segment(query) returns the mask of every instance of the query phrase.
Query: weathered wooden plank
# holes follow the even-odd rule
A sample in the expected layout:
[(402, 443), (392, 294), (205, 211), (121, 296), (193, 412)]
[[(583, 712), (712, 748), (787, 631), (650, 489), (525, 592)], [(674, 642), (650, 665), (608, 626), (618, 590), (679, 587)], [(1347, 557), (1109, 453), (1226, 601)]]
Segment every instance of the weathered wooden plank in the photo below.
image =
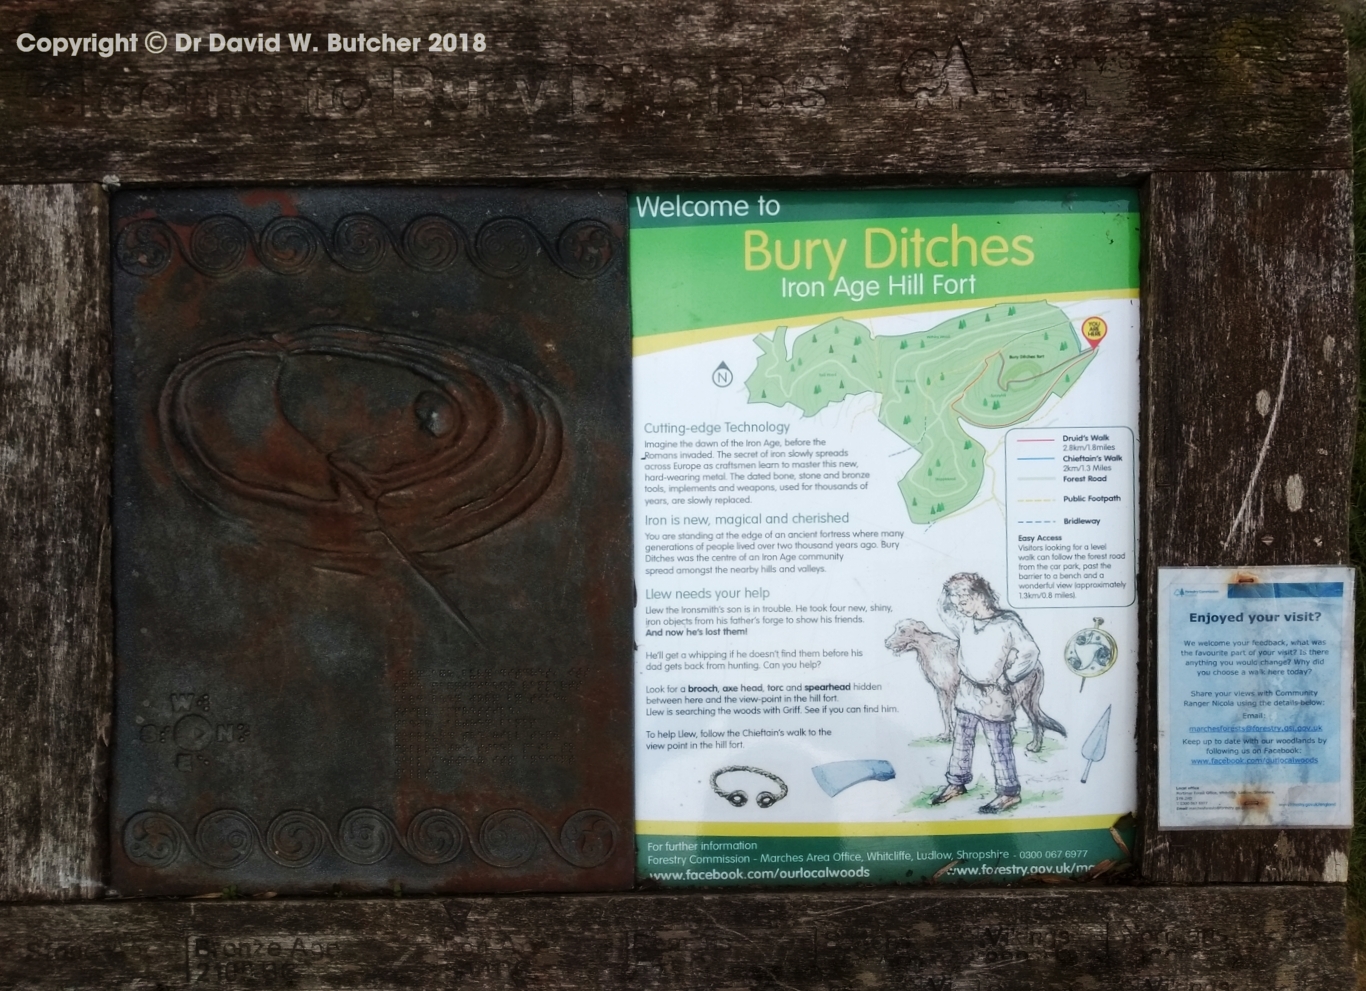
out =
[(1176, 889), (1112, 889), (649, 895), (246, 902), (166, 902), (0, 907), (0, 985), (18, 989), (212, 986), (311, 989), (462, 988), (613, 989), (734, 988), (839, 989), (900, 988), (921, 991), (1092, 988), (1192, 991), (1345, 991), (1353, 982), (1340, 888), (1272, 887), (1212, 887)]
[[(483, 0), (453, 8), (439, 0), (309, 0), (283, 9), (191, 0), (164, 10), (130, 1), (62, 6), (18, 0), (0, 12), (0, 129), (6, 136), (0, 181), (100, 180), (113, 174), (125, 183), (419, 180), (750, 181), (800, 178), (892, 182), (1129, 181), (1154, 170), (1350, 168), (1344, 39), (1335, 13), (1295, 0), (1175, 0), (1145, 4), (1050, 0), (1022, 7), (975, 0), (787, 2), (741, 8), (723, 0), (512, 4)], [(13, 50), (24, 30), (38, 37), (138, 34), (138, 53), (58, 55)], [(417, 37), (422, 52), (328, 53), (326, 34)], [(283, 54), (208, 52), (210, 31), (281, 38)], [(483, 33), (488, 50), (446, 54), (426, 51), (431, 32)], [(143, 36), (155, 28), (171, 35), (171, 47), (159, 56), (144, 51)], [(176, 32), (202, 39), (199, 52), (175, 53)], [(289, 33), (306, 33), (318, 51), (289, 52)]]
[[(1346, 563), (1348, 555), (1347, 526), (1357, 390), (1357, 333), (1354, 316), (1350, 173), (1344, 172), (1155, 175), (1148, 184), (1143, 308), (1144, 338), (1145, 603), (1153, 603), (1157, 567)], [(1141, 749), (1149, 773), (1140, 794), (1145, 813), (1142, 870), (1146, 880), (1162, 882), (1277, 881), (1346, 881), (1347, 830), (1156, 831), (1156, 616), (1148, 609)]]
[(89, 898), (99, 893), (104, 862), (106, 764), (111, 688), (109, 552), (110, 425), (107, 205), (99, 186), (0, 187), (0, 558), (5, 573), (0, 585), (0, 899)]

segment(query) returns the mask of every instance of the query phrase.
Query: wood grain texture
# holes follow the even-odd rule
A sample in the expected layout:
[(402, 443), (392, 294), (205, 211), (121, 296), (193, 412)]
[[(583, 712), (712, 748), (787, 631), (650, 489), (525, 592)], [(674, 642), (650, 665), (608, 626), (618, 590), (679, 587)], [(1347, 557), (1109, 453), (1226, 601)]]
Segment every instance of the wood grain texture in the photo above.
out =
[[(379, 181), (791, 182), (916, 182), (1135, 181), (1153, 170), (1349, 168), (1345, 40), (1334, 12), (1297, 0), (1169, 0), (1153, 3), (1048, 0), (1023, 7), (977, 0), (864, 0), (738, 5), (727, 0), (510, 4), (480, 0), (454, 7), (439, 0), (305, 0), (286, 9), (204, 0), (152, 6), (123, 0), (97, 5), (11, 0), (0, 13), (0, 133), (6, 134), (0, 181), (244, 182)], [(166, 53), (64, 56), (12, 50), (21, 31), (44, 37), (153, 31), (173, 36)], [(422, 53), (329, 54), (325, 35), (381, 34), (421, 38)], [(281, 55), (208, 53), (208, 32), (283, 34)], [(425, 51), (430, 32), (484, 33), (488, 51), (444, 54)], [(319, 52), (289, 53), (288, 33), (310, 33)], [(175, 53), (176, 32), (201, 38), (200, 52)]]
[(108, 236), (106, 198), (98, 186), (0, 187), (0, 558), (5, 572), (0, 587), (0, 899), (89, 898), (100, 893), (104, 859), (106, 764), (111, 688), (109, 550), (110, 449)]
[[(51, 5), (15, 0), (0, 10), (0, 181), (170, 183), (369, 181), (819, 185), (1142, 181), (1148, 181), (1144, 317), (1144, 576), (1149, 600), (1160, 564), (1344, 562), (1347, 472), (1356, 402), (1348, 174), (1345, 48), (1335, 15), (1290, 0), (1010, 5), (955, 0), (899, 5), (876, 0), (738, 7), (730, 2), (514, 5), (476, 0), (451, 24), (449, 4), (308, 0), (285, 13), (196, 0), (173, 5)], [(323, 988), (478, 987), (1053, 989), (1345, 989), (1352, 984), (1341, 887), (1249, 887), (860, 891), (376, 900), (209, 901), (0, 906), (0, 986), (21, 988), (222, 986)], [(0, 189), (0, 558), (8, 568), (0, 594), (0, 898), (38, 900), (96, 895), (103, 867), (103, 749), (109, 713), (107, 266), (103, 198), (95, 187)], [(239, 32), (485, 31), (494, 45), (488, 55), (21, 57), (9, 49), (20, 30), (64, 36), (159, 29), (204, 35), (229, 23)], [(1346, 833), (1322, 831), (1158, 833), (1151, 772), (1144, 777), (1144, 878), (1169, 882), (1342, 880)], [(1142, 764), (1156, 768), (1152, 633), (1143, 654)], [(1331, 171), (1218, 174), (1225, 169)]]
[(322, 989), (456, 988), (615, 989), (906, 989), (910, 991), (1106, 989), (1110, 991), (1346, 991), (1354, 985), (1340, 887), (1208, 888), (1196, 889), (862, 892), (584, 896), (442, 899), (112, 903), (103, 905), (0, 907), (0, 985), (15, 989), (224, 987)]
[[(1348, 563), (1349, 482), (1357, 404), (1357, 335), (1354, 312), (1350, 172), (1303, 173), (1153, 175), (1147, 187), (1143, 305), (1145, 532), (1143, 540), (1144, 602), (1155, 603), (1157, 567)], [(1286, 881), (1346, 881), (1347, 830), (1157, 831), (1156, 827), (1156, 616), (1147, 609), (1140, 735), (1143, 821), (1142, 872), (1146, 880), (1160, 882)]]

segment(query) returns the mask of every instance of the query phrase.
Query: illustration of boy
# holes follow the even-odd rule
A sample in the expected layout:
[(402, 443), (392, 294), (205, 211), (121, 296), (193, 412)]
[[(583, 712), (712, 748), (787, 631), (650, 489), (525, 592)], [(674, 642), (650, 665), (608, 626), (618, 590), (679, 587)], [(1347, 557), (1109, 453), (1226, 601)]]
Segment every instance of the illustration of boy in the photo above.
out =
[(1011, 687), (1040, 668), (1038, 647), (1016, 612), (1002, 609), (989, 583), (977, 573), (959, 573), (946, 580), (939, 605), (940, 616), (958, 643), (959, 682), (954, 700), (955, 726), (946, 784), (930, 801), (935, 806), (965, 794), (972, 779), (973, 759), (978, 728), (984, 732), (992, 763), (997, 796), (978, 810), (983, 814), (999, 814), (1021, 803), (1020, 790), (1013, 749), (1015, 710)]

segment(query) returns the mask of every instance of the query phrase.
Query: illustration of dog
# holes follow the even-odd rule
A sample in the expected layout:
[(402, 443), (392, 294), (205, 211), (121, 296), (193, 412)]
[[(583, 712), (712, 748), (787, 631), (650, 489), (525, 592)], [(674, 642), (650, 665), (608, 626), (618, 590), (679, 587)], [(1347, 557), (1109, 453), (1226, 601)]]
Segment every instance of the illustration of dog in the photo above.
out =
[[(953, 705), (960, 677), (957, 642), (953, 638), (933, 631), (923, 622), (910, 618), (899, 622), (884, 644), (895, 656), (914, 651), (924, 675), (936, 692), (944, 725), (944, 732), (936, 738), (943, 742), (951, 742), (954, 724)], [(1045, 730), (1051, 730), (1063, 737), (1067, 735), (1064, 727), (1041, 709), (1040, 700), (1044, 685), (1044, 671), (1039, 668), (1011, 687), (1011, 695), (1016, 706), (1022, 708), (1028, 716), (1033, 736), (1026, 749), (1037, 753), (1042, 747)]]
[(924, 675), (937, 694), (945, 731), (937, 737), (942, 743), (951, 741), (955, 721), (953, 717), (953, 703), (960, 675), (957, 658), (957, 644), (952, 638), (933, 631), (924, 623), (913, 619), (906, 619), (899, 622), (891, 636), (885, 642), (885, 646), (895, 655), (914, 652)]

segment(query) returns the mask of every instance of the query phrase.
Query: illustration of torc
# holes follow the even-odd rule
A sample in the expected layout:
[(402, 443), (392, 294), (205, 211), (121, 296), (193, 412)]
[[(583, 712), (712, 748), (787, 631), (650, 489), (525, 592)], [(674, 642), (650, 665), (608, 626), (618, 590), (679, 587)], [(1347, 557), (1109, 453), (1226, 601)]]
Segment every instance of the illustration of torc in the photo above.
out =
[[(1042, 672), (1038, 646), (1017, 613), (1001, 608), (990, 584), (977, 573), (959, 573), (946, 580), (939, 605), (939, 615), (957, 642), (958, 682), (953, 704), (955, 723), (946, 785), (931, 799), (931, 804), (939, 805), (965, 794), (971, 781), (977, 731), (980, 726), (986, 739), (995, 778), (996, 797), (978, 809), (983, 814), (1002, 813), (1021, 803), (1012, 736), (1017, 698), (1027, 706), (1032, 720), (1065, 736), (1065, 729), (1036, 707), (1042, 690)], [(1041, 741), (1040, 725), (1035, 725), (1036, 743)]]

